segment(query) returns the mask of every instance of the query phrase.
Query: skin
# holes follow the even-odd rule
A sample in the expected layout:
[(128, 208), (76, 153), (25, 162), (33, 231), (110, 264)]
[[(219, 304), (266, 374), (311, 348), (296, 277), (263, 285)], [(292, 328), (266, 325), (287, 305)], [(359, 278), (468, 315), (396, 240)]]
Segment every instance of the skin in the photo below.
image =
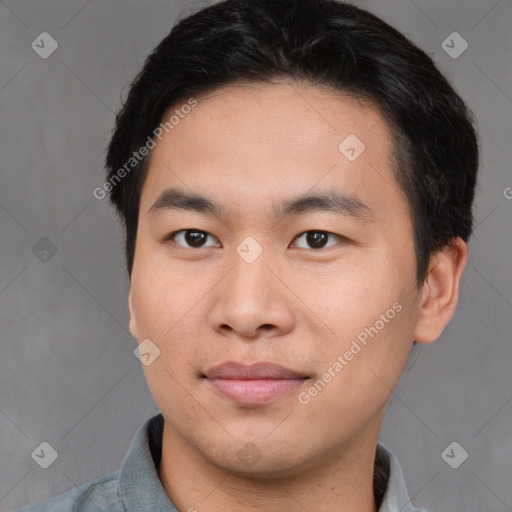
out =
[[(393, 176), (390, 154), (393, 140), (389, 127), (377, 109), (370, 104), (311, 85), (283, 81), (270, 84), (237, 84), (197, 98), (198, 104), (153, 150), (141, 197), (135, 257), (129, 297), (130, 331), (139, 342), (148, 338), (161, 350), (159, 358), (143, 368), (150, 390), (165, 419), (162, 458), (159, 474), (163, 487), (179, 510), (270, 511), (375, 512), (372, 486), (375, 449), (386, 405), (406, 363), (413, 340), (423, 343), (435, 342), (453, 315), (457, 302), (459, 281), (467, 260), (467, 246), (460, 238), (431, 257), (429, 275), (420, 290), (415, 283), (416, 262), (409, 206)], [(251, 363), (258, 361), (275, 362), (309, 376), (300, 387), (264, 405), (245, 407), (213, 391), (201, 375), (213, 366), (229, 361)], [(372, 210), (365, 220), (334, 212), (316, 211), (275, 218), (272, 206), (302, 194), (334, 189), (354, 195)], [(309, 389), (350, 347), (352, 341), (397, 302), (403, 307), (307, 404), (299, 403), (298, 393)], [(205, 196), (225, 207), (224, 214), (214, 215), (177, 209), (148, 213), (161, 192), (171, 187)], [(367, 147), (353, 163), (339, 151), (338, 146), (350, 134), (356, 134)], [(264, 250), (254, 262), (248, 264), (235, 250), (250, 235)], [(165, 240), (167, 235), (184, 229), (207, 231), (203, 247), (188, 246), (183, 234)], [(321, 248), (309, 246), (304, 233), (312, 229), (334, 233)], [(250, 467), (236, 455), (251, 442), (261, 458)]]

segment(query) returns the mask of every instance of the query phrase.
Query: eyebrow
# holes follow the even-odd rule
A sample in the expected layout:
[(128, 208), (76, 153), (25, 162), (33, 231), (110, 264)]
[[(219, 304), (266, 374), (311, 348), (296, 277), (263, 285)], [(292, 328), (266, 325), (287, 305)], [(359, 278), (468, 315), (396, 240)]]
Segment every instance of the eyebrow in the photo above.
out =
[[(276, 218), (292, 215), (306, 214), (315, 211), (323, 211), (351, 217), (365, 222), (374, 220), (370, 207), (364, 203), (356, 195), (330, 189), (298, 196), (273, 207), (273, 213)], [(187, 193), (177, 188), (170, 188), (163, 191), (147, 212), (153, 216), (167, 211), (178, 210), (184, 210), (222, 217), (226, 215), (226, 209), (222, 205), (211, 199), (195, 193)]]

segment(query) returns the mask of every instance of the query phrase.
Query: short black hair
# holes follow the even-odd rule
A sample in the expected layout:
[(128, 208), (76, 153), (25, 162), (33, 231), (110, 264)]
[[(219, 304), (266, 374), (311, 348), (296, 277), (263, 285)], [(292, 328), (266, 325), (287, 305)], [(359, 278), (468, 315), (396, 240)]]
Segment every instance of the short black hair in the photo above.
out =
[[(472, 233), (473, 221), (472, 207), (477, 177), (479, 150), (473, 114), (426, 53), (394, 28), (368, 11), (338, 0), (224, 0), (203, 9), (177, 22), (170, 32), (148, 56), (142, 69), (131, 84), (126, 100), (118, 114), (106, 158), (107, 178), (111, 200), (124, 225), (126, 261), (129, 275), (132, 271), (138, 222), (140, 195), (147, 171), (148, 156), (140, 159), (139, 150), (149, 141), (171, 107), (228, 85), (244, 82), (270, 83), (280, 79), (289, 79), (323, 87), (369, 101), (377, 107), (391, 129), (394, 138), (393, 155), (394, 174), (409, 203), (413, 224), (417, 264), (416, 281), (419, 288), (426, 279), (431, 254), (447, 245), (459, 236), (466, 242)], [(136, 153), (138, 157), (131, 170), (125, 165)]]

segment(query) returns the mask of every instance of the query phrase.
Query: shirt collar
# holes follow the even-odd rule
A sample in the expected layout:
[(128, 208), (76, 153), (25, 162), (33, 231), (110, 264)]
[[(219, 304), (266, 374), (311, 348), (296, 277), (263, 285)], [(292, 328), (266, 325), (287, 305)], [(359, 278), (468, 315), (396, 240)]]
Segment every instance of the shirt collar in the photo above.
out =
[(156, 468), (159, 464), (159, 460), (154, 461), (152, 453), (157, 457), (158, 445), (161, 458), (161, 451), (163, 428), (163, 417), (161, 413), (146, 421), (138, 430), (124, 459), (120, 470), (119, 481), (119, 494), (127, 512), (139, 512), (143, 510), (150, 510), (154, 512), (179, 512), (171, 502), (160, 481)]
[[(127, 512), (138, 512), (142, 510), (151, 510), (155, 512), (179, 512), (170, 500), (161, 483), (156, 468), (160, 465), (164, 419), (161, 412), (145, 422), (138, 430), (124, 459), (120, 470), (119, 483), (119, 493)], [(411, 503), (407, 493), (402, 472), (398, 461), (391, 451), (379, 442), (377, 448), (382, 452), (389, 462), (389, 474), (387, 490), (378, 512), (414, 512), (414, 508)]]
[(405, 483), (401, 468), (397, 459), (391, 451), (379, 441), (378, 446), (387, 456), (389, 460), (389, 475), (387, 491), (382, 504), (378, 512), (415, 512), (416, 510), (412, 504), (407, 492)]

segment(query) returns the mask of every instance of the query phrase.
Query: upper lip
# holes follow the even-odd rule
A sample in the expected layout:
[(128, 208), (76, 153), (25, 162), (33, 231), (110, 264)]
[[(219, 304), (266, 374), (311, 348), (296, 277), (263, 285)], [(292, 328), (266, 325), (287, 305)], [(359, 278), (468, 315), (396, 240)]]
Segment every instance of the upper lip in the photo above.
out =
[(307, 376), (301, 373), (282, 366), (276, 363), (264, 362), (258, 362), (251, 365), (234, 362), (227, 362), (211, 368), (204, 375), (211, 380), (216, 378), (248, 380), (253, 379), (289, 379), (306, 378)]

